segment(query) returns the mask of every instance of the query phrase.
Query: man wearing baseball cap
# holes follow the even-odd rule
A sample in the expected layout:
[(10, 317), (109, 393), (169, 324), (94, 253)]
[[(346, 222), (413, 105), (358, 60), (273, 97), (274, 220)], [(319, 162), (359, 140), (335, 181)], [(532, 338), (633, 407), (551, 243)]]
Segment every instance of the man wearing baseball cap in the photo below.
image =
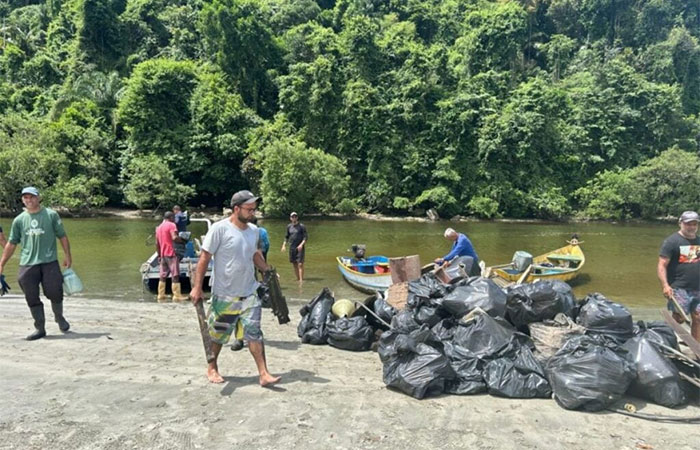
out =
[(4, 270), (5, 264), (13, 254), (17, 245), (21, 245), (20, 265), (18, 273), (18, 282), (25, 295), (34, 323), (35, 331), (26, 337), (27, 341), (46, 337), (44, 307), (40, 297), (40, 285), (42, 286), (44, 294), (50, 300), (55, 319), (61, 332), (67, 332), (70, 326), (63, 315), (63, 277), (58, 262), (56, 239), (60, 240), (64, 255), (63, 267), (69, 268), (72, 264), (72, 260), (69, 241), (60, 218), (54, 210), (42, 207), (38, 189), (34, 187), (25, 187), (21, 193), (21, 198), (26, 210), (15, 218), (12, 224), (8, 241), (0, 261), (0, 276)]
[(674, 300), (685, 313), (691, 316), (691, 334), (696, 340), (700, 340), (700, 239), (697, 234), (700, 217), (696, 211), (684, 211), (679, 218), (679, 231), (666, 238), (661, 247), (657, 268), (657, 275), (661, 283), (664, 296), (669, 300), (668, 305), (669, 310), (673, 311), (673, 317), (680, 323), (684, 322), (682, 316), (674, 304)]
[(211, 303), (208, 320), (208, 329), (212, 342), (212, 349), (215, 356), (213, 361), (208, 364), (207, 377), (211, 383), (221, 383), (225, 381), (219, 372), (217, 359), (222, 346), (228, 342), (233, 334), (236, 340), (245, 339), (256, 364), (259, 374), (259, 382), (261, 386), (270, 386), (281, 379), (269, 373), (266, 363), (262, 331), (260, 327), (261, 311), (261, 301), (257, 294), (258, 283), (255, 277), (255, 266), (263, 272), (269, 269), (258, 246), (258, 228), (251, 223), (260, 199), (248, 190), (235, 192), (231, 200), (232, 215), (214, 224), (208, 232), (204, 240), (190, 297), (195, 304), (202, 301), (202, 284), (209, 263), (213, 256), (213, 279)]

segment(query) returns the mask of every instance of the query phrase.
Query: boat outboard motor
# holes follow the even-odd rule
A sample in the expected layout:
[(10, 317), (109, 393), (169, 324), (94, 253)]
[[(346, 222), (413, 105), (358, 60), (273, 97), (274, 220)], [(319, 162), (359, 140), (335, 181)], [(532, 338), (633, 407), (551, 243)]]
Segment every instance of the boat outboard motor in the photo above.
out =
[(351, 250), (353, 253), (356, 260), (364, 260), (365, 258), (366, 246), (365, 244), (353, 244), (351, 248)]

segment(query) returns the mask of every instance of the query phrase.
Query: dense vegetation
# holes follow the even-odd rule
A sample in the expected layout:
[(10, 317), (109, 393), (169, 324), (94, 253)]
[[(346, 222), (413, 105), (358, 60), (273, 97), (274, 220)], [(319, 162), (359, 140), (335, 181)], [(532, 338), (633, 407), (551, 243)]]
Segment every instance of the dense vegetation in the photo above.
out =
[(666, 215), (700, 206), (700, 43), (700, 2), (693, 0), (0, 0), (0, 208), (17, 209), (19, 188), (29, 183), (41, 187), (50, 203), (73, 209), (89, 209), (113, 203), (160, 208), (173, 202), (219, 205), (234, 191), (248, 186), (263, 194), (266, 213), (374, 211), (409, 215), (433, 206), (444, 216), (457, 215), (559, 218), (575, 215), (611, 219)]

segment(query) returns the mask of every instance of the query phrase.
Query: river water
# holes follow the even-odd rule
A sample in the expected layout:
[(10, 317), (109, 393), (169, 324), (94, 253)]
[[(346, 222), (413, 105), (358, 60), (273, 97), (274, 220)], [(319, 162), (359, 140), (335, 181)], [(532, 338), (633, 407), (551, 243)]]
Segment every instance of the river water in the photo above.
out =
[[(268, 256), (269, 262), (278, 268), (284, 293), (289, 298), (310, 299), (326, 285), (335, 292), (336, 298), (362, 299), (367, 296), (356, 291), (344, 282), (336, 266), (335, 256), (347, 254), (352, 243), (367, 244), (367, 255), (379, 254), (391, 257), (419, 254), (422, 265), (449, 252), (450, 243), (442, 237), (444, 229), (449, 226), (468, 235), (481, 258), (489, 265), (509, 262), (517, 249), (536, 255), (564, 246), (573, 233), (578, 233), (586, 259), (582, 274), (572, 282), (576, 295), (582, 297), (591, 292), (601, 292), (609, 298), (635, 308), (658, 308), (664, 304), (655, 270), (660, 244), (666, 236), (677, 230), (674, 224), (628, 224), (576, 223), (570, 224), (479, 222), (455, 223), (446, 221), (434, 223), (403, 221), (388, 221), (311, 219), (302, 221), (307, 227), (309, 235), (306, 256), (306, 279), (302, 285), (296, 282), (286, 254), (280, 251), (287, 221), (264, 220), (259, 223), (268, 229), (272, 246)], [(136, 301), (154, 301), (154, 296), (143, 291), (138, 267), (154, 252), (153, 241), (147, 239), (159, 222), (154, 220), (100, 219), (65, 219), (64, 223), (72, 244), (74, 267), (87, 289), (81, 296)], [(14, 294), (20, 294), (16, 281), (18, 258), (17, 252), (5, 269)], [(205, 234), (206, 226), (201, 223), (193, 223), (190, 228), (194, 235)], [(9, 230), (9, 219), (0, 219), (4, 229)]]

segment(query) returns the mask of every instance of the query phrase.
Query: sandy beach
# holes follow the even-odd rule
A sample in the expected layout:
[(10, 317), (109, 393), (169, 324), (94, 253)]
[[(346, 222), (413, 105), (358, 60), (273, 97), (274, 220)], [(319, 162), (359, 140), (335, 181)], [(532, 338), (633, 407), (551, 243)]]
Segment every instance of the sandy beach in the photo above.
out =
[[(221, 385), (209, 384), (205, 376), (205, 361), (194, 308), (189, 304), (163, 304), (78, 298), (66, 299), (65, 313), (73, 328), (64, 336), (49, 319), (50, 309), (47, 304), (47, 338), (30, 343), (22, 339), (33, 327), (24, 299), (16, 295), (0, 298), (0, 374), (2, 405), (0, 412), (0, 449), (206, 449), (210, 448), (269, 449), (291, 448), (346, 449), (370, 448), (587, 449), (696, 449), (700, 440), (699, 426), (645, 421), (608, 412), (595, 414), (563, 410), (552, 400), (513, 400), (488, 396), (443, 396), (420, 401), (386, 388), (382, 381), (382, 366), (375, 352), (351, 353), (324, 346), (302, 345), (295, 333), (301, 300), (289, 302), (293, 322), (281, 327), (267, 309), (263, 316), (269, 368), (284, 379), (273, 389), (260, 388), (252, 358), (246, 349), (236, 352), (223, 348), (219, 367), (227, 382)], [(676, 411), (629, 398), (643, 413), (700, 417), (700, 409), (696, 404)]]

